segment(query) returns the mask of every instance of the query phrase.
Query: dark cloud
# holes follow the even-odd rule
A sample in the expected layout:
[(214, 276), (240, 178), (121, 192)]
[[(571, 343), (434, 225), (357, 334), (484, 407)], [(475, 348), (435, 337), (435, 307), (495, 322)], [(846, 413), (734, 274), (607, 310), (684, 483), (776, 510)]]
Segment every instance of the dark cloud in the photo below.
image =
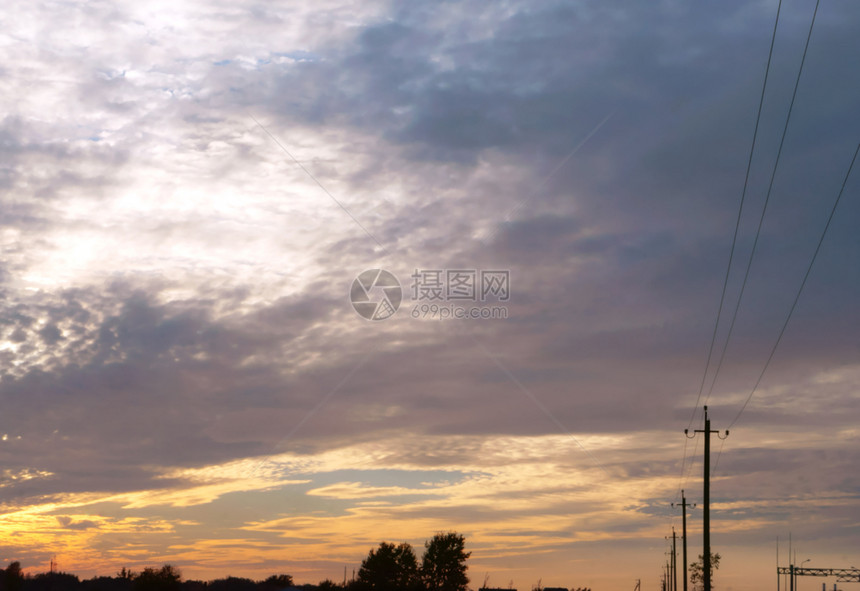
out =
[(64, 529), (75, 530), (84, 530), (98, 527), (98, 524), (90, 520), (86, 520), (74, 521), (70, 516), (57, 516), (56, 518), (59, 523)]
[[(268, 309), (233, 321), (215, 322), (206, 310), (156, 304), (147, 294), (117, 286), (113, 295), (122, 298), (108, 306), (109, 295), (80, 290), (53, 303), (44, 302), (35, 312), (48, 311), (56, 323), (72, 322), (69, 332), (77, 336), (62, 339), (53, 323), (39, 330), (39, 339), (46, 347), (70, 340), (63, 352), (66, 357), (47, 372), (37, 364), (21, 376), (0, 383), (0, 398), (16, 412), (5, 415), (3, 431), (22, 438), (3, 444), (10, 466), (35, 467), (57, 474), (56, 478), (44, 482), (45, 490), (125, 490), (134, 486), (164, 486), (150, 481), (157, 474), (134, 467), (142, 465), (199, 465), (266, 453), (281, 435), (278, 419), (295, 423), (313, 402), (304, 395), (291, 395), (296, 386), (280, 372), (292, 362), (278, 355), (284, 345), (332, 311), (318, 296), (313, 302), (286, 298)], [(268, 426), (253, 428), (254, 418), (241, 416), (265, 408), (270, 415)], [(11, 335), (24, 345), (37, 337), (19, 327)], [(7, 320), (29, 318), (19, 310), (7, 316)], [(20, 484), (30, 495), (39, 481)], [(247, 364), (248, 358), (259, 356), (257, 363)]]

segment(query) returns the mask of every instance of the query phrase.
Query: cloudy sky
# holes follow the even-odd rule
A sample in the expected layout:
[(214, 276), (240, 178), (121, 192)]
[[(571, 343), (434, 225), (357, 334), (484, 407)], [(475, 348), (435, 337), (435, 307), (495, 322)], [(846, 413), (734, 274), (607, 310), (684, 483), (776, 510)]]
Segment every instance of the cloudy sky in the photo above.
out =
[[(472, 583), (529, 590), (535, 583), (606, 590), (657, 589), (672, 526), (680, 531), (680, 489), (701, 504), (702, 440), (685, 440), (683, 429), (702, 428), (701, 404), (708, 403), (714, 429), (732, 428), (726, 441), (713, 439), (712, 542), (723, 558), (716, 584), (727, 591), (774, 585), (777, 536), (785, 565), (788, 534), (808, 567), (856, 566), (860, 533), (860, 311), (860, 170), (848, 182), (789, 325), (758, 388), (753, 390), (796, 295), (860, 140), (860, 4), (852, 0), (821, 1), (777, 169), (776, 159), (815, 1), (784, 0), (723, 312), (708, 373), (702, 385), (744, 183), (778, 1), (747, 1), (297, 2), (158, 1), (113, 3), (20, 0), (0, 8), (0, 409), (0, 559), (39, 573), (55, 555), (61, 569), (85, 576), (171, 562), (190, 579), (292, 573), (300, 583), (341, 578), (382, 540), (421, 545), (437, 531), (456, 530), (466, 535)], [(403, 287), (400, 308), (390, 318), (368, 321), (353, 310), (354, 280), (365, 269), (386, 269)], [(422, 289), (448, 269), (484, 273), (507, 271), (508, 300), (496, 291), (470, 301)], [(773, 186), (731, 340), (721, 354), (773, 173)], [(690, 510), (690, 555), (701, 553), (701, 509)], [(502, 318), (438, 319), (454, 308), (496, 311)], [(374, 285), (366, 297), (376, 304), (391, 294)]]

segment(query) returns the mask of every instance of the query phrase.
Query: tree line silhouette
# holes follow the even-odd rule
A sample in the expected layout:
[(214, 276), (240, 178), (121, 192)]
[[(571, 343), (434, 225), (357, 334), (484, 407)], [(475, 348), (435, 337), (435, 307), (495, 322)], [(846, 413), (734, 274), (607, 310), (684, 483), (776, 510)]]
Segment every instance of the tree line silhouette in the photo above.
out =
[[(13, 562), (5, 569), (0, 569), (0, 591), (336, 591), (468, 591), (467, 561), (472, 552), (465, 552), (465, 537), (457, 532), (438, 533), (425, 543), (420, 563), (412, 546), (407, 543), (396, 544), (382, 541), (378, 547), (370, 550), (351, 579), (338, 582), (326, 579), (316, 584), (296, 584), (290, 574), (278, 574), (259, 580), (230, 576), (209, 581), (183, 580), (179, 569), (167, 563), (159, 568), (148, 567), (137, 573), (124, 567), (114, 576), (99, 576), (81, 581), (75, 574), (52, 572), (32, 575), (23, 573), (19, 562)], [(543, 587), (539, 581), (531, 591), (569, 591), (565, 588)], [(511, 589), (489, 589), (486, 578), (480, 591), (516, 591)], [(571, 591), (592, 591), (588, 588), (571, 588)], [(713, 564), (718, 565), (719, 554)]]
[(33, 575), (24, 573), (18, 561), (13, 562), (5, 569), (0, 570), (0, 591), (282, 591), (286, 589), (308, 591), (468, 591), (468, 582), (466, 561), (472, 553), (465, 551), (465, 538), (456, 532), (438, 533), (426, 544), (420, 565), (411, 545), (407, 543), (395, 544), (383, 542), (375, 549), (371, 549), (361, 564), (357, 577), (340, 583), (327, 579), (315, 584), (296, 585), (291, 574), (279, 574), (257, 581), (250, 579), (230, 576), (210, 581), (182, 580), (180, 569), (168, 563), (159, 568), (148, 567), (137, 573), (124, 567), (114, 576), (100, 576), (84, 580), (73, 574), (58, 572), (41, 573)]
[(166, 564), (159, 568), (148, 567), (137, 573), (124, 567), (114, 576), (99, 576), (83, 580), (76, 575), (63, 572), (51, 572), (32, 575), (23, 573), (19, 562), (14, 561), (6, 569), (0, 570), (0, 591), (281, 591), (294, 586), (292, 576), (284, 574), (271, 576), (264, 580), (259, 581), (231, 576), (210, 581), (190, 580), (182, 580), (180, 570), (172, 565)]

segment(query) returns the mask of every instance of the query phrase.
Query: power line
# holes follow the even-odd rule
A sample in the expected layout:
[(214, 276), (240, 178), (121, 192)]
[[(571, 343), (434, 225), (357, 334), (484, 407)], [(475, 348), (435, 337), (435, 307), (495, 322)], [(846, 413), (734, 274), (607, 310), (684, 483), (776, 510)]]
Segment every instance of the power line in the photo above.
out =
[(752, 398), (773, 358), (790, 320), (795, 310), (800, 297), (810, 275), (811, 271), (822, 245), (844, 191), (860, 150), (860, 144), (858, 144), (841, 186), (840, 190), (832, 207), (829, 216), (799, 288), (793, 302), (771, 351), (763, 368), (751, 391), (738, 414), (732, 421), (729, 426), (730, 429), (738, 420)]
[[(718, 310), (710, 344), (705, 367), (695, 403), (688, 424), (688, 429), (692, 426), (706, 381), (716, 340), (729, 279), (734, 257), (742, 214), (749, 182), (750, 173), (754, 154), (770, 69), (781, 10), (782, 0), (779, 0), (775, 18), (762, 86), (744, 180), (741, 198), (728, 261), (719, 303)], [(684, 451), (681, 464), (681, 476), (678, 491), (684, 487), (687, 445), (685, 441)]]
[(694, 444), (693, 455), (682, 484), (682, 488), (686, 488), (686, 485), (690, 478), (696, 466), (696, 461), (695, 459), (698, 453), (698, 438)]
[(724, 438), (721, 442), (715, 462), (714, 466), (711, 472), (712, 477), (713, 476), (717, 473), (716, 472), (722, 452), (725, 441), (725, 439)]
[(550, 421), (554, 423), (559, 430), (564, 433), (586, 453), (596, 466), (602, 470), (604, 474), (609, 475), (607, 467), (568, 429), (560, 422), (547, 406), (540, 401), (496, 356), (492, 355), (489, 351), (471, 332), (469, 335), (475, 344), (480, 348), (487, 358), (491, 360), (498, 368), (520, 391), (523, 394), (533, 402)]
[(678, 496), (683, 493), (683, 485), (685, 473), (685, 466), (687, 454), (688, 441), (689, 440), (685, 439), (684, 448), (682, 459), (681, 468), (681, 473), (679, 479), (678, 490), (673, 500), (673, 504), (677, 500)]
[(715, 343), (726, 293), (738, 237), (743, 208), (748, 187), (750, 174), (760, 121), (772, 59), (782, 2), (779, 0), (769, 50), (752, 139), (738, 213), (727, 267), (719, 303), (718, 311), (710, 344), (705, 368), (700, 385), (696, 401), (688, 424), (688, 428), (692, 425), (705, 384)]
[[(684, 450), (683, 450), (681, 466), (681, 471), (678, 488), (676, 492), (674, 501), (677, 501), (679, 495), (684, 487), (686, 480), (689, 476), (689, 473), (685, 474), (685, 470), (687, 455), (687, 444), (685, 440)], [(694, 457), (695, 455), (695, 450), (694, 451)], [(695, 410), (694, 415), (695, 417)]]
[(800, 65), (796, 79), (784, 126), (764, 203), (742, 283), (727, 335), (721, 353), (706, 399), (706, 403), (715, 386), (733, 330), (740, 306), (748, 280), (752, 264), (760, 236), (763, 223), (771, 195), (774, 182), (785, 140), (807, 54), (820, 0), (816, 0), (816, 4), (812, 17)]
[(340, 207), (353, 222), (360, 227), (369, 238), (374, 241), (379, 248), (383, 251), (385, 255), (390, 254), (388, 250), (373, 233), (358, 220), (343, 203), (339, 200), (312, 174), (310, 170), (303, 165), (273, 134), (256, 119), (253, 114), (249, 113), (249, 115), (254, 121), (297, 166), (312, 180), (316, 183), (319, 187), (336, 205)]

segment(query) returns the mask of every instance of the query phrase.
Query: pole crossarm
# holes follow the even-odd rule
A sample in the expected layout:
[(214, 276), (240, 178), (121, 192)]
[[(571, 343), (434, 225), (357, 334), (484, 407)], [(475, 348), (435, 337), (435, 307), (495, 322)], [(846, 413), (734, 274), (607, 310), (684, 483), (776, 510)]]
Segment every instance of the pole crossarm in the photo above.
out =
[(850, 568), (829, 568), (777, 567), (777, 574), (793, 574), (797, 576), (830, 577), (836, 577), (837, 582), (860, 582), (860, 569), (852, 567)]

